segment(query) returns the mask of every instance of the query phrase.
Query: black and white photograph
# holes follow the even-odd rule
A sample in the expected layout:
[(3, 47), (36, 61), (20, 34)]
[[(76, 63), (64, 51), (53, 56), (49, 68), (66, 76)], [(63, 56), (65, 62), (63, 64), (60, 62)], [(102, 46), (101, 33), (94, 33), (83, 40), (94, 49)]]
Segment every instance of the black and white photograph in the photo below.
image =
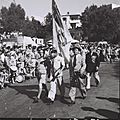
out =
[(120, 72), (120, 0), (0, 0), (0, 120), (82, 120), (98, 120), (102, 119), (111, 120), (120, 120), (120, 100), (119, 96)]

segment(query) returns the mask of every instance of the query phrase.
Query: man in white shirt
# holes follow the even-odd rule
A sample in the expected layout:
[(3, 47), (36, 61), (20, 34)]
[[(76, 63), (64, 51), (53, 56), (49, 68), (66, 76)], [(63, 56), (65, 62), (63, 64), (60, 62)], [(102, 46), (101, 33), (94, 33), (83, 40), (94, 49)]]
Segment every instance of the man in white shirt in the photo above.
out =
[[(72, 77), (72, 81), (73, 81), (71, 85), (71, 88), (69, 94), (71, 100), (71, 104), (75, 104), (75, 98), (77, 90), (77, 86), (78, 87), (80, 91), (83, 98), (83, 100), (86, 96), (86, 91), (85, 84), (83, 80), (85, 78), (84, 74), (86, 67), (85, 61), (85, 57), (80, 54), (80, 52), (81, 50), (79, 45), (77, 43), (74, 48), (74, 53), (75, 53), (73, 62), (72, 63), (74, 74)], [(79, 85), (76, 85), (77, 84)]]
[(52, 64), (51, 71), (50, 82), (51, 80), (50, 85), (51, 87), (49, 92), (48, 95), (48, 104), (52, 104), (54, 102), (56, 93), (56, 86), (57, 84), (60, 90), (61, 96), (62, 98), (64, 95), (63, 80), (63, 72), (62, 72), (65, 66), (64, 58), (58, 55), (57, 50), (54, 49), (51, 51), (51, 55), (52, 59), (51, 60)]

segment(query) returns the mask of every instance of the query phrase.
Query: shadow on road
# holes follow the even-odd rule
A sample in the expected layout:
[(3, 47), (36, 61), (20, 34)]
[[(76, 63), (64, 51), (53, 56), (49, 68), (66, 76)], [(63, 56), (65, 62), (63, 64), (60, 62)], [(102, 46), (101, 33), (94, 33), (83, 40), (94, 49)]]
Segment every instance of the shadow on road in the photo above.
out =
[(94, 112), (106, 118), (113, 119), (118, 119), (119, 117), (119, 113), (109, 110), (103, 109), (96, 109), (89, 107), (81, 107), (81, 109), (85, 111), (89, 111)]
[[(36, 85), (25, 85), (23, 86), (8, 86), (11, 88), (16, 90), (17, 91), (16, 95), (21, 94), (27, 95), (29, 98), (33, 100), (33, 104), (35, 99), (35, 98), (37, 95), (38, 91), (36, 90), (38, 90), (38, 86)], [(47, 95), (45, 91), (43, 90), (41, 94), (41, 99), (43, 102), (44, 103), (48, 102), (47, 101), (46, 96), (47, 98)], [(56, 95), (56, 100), (57, 100), (63, 103), (64, 104), (69, 104), (69, 102), (64, 99), (63, 98), (62, 100), (60, 95)]]
[(66, 101), (66, 97), (63, 98), (62, 99), (60, 95), (56, 95), (56, 100), (57, 100), (64, 104), (69, 105), (70, 103), (67, 99)]
[[(38, 91), (38, 86), (36, 85), (26, 85), (22, 86), (9, 86), (10, 88), (15, 89), (18, 93), (15, 95), (22, 94), (27, 95), (29, 98), (33, 100), (33, 103), (36, 103), (34, 102), (36, 95), (37, 97)], [(46, 98), (45, 95), (46, 97), (46, 92), (44, 91), (42, 91), (41, 95), (41, 99), (45, 104), (46, 102)]]
[(118, 98), (111, 98), (113, 97), (108, 98), (102, 97), (95, 97), (98, 99), (107, 100), (111, 102), (118, 103), (119, 104), (120, 103), (120, 99)]
[(22, 86), (9, 86), (10, 88), (15, 89), (18, 93), (15, 95), (22, 94), (27, 95), (30, 99), (34, 99), (35, 96), (37, 96), (37, 91), (34, 90), (39, 88), (37, 88), (37, 85), (36, 85), (26, 85)]

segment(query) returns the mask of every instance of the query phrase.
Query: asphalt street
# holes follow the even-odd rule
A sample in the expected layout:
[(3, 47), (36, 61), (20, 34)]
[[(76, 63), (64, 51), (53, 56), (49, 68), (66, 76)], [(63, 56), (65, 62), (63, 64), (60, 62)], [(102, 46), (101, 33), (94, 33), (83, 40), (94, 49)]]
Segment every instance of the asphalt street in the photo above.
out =
[[(26, 80), (25, 82), (21, 83), (16, 83), (13, 85), (7, 87), (7, 88), (0, 90), (0, 118), (99, 118), (104, 119), (102, 118), (113, 119), (118, 119), (119, 109), (120, 111), (119, 102), (119, 71), (120, 67), (118, 62), (116, 62), (111, 64), (107, 63), (101, 63), (99, 75), (100, 73), (101, 83), (99, 87), (95, 87), (95, 82), (94, 78), (92, 78), (91, 83), (91, 88), (87, 93), (87, 98), (83, 100), (79, 91), (80, 90), (77, 90), (76, 101), (75, 105), (69, 106), (69, 99), (68, 95), (70, 86), (69, 85), (69, 77), (68, 70), (65, 70), (64, 73), (65, 93), (65, 100), (63, 101), (60, 100), (60, 93), (58, 89), (55, 102), (51, 106), (46, 104), (44, 91), (43, 90), (41, 101), (40, 99), (39, 103), (34, 103), (34, 98), (37, 94), (37, 80), (35, 79)], [(48, 86), (49, 89), (49, 83), (47, 86)]]

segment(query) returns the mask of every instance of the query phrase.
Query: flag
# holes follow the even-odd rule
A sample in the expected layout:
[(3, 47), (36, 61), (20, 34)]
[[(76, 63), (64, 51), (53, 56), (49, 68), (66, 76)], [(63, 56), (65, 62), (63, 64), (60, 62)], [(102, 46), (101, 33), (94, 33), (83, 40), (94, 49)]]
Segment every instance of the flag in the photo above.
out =
[(54, 0), (52, 0), (52, 7), (53, 23), (53, 46), (57, 49), (58, 53), (61, 53), (64, 58), (66, 63), (70, 62), (69, 61), (69, 50), (71, 43), (72, 39), (73, 40), (68, 30), (67, 25), (65, 25), (61, 17), (61, 15), (56, 3)]
[(58, 25), (62, 28), (63, 28), (63, 26), (62, 21), (60, 16), (61, 16), (58, 8), (57, 5), (54, 0), (52, 0), (52, 11), (53, 17)]

